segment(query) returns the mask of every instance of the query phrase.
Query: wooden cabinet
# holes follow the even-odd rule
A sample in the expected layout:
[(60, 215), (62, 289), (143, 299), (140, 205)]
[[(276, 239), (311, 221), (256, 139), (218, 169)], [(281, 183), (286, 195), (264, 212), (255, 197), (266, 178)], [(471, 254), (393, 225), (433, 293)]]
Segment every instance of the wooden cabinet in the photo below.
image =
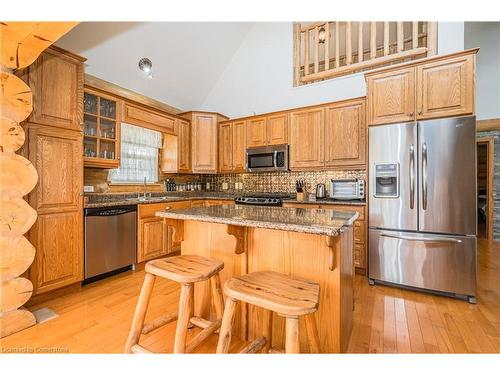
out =
[(89, 167), (106, 168), (115, 168), (119, 167), (120, 161), (120, 151), (121, 137), (120, 133), (121, 125), (121, 102), (118, 98), (93, 90), (87, 87), (84, 92), (83, 107), (84, 119), (83, 123), (84, 143), (84, 165)]
[(324, 167), (324, 119), (325, 109), (320, 107), (320, 108), (309, 109), (291, 112), (290, 117), (290, 167), (293, 169), (298, 169), (320, 167)]
[(375, 125), (392, 123), (413, 121), (415, 118), (415, 68), (408, 68), (367, 77), (368, 121), (370, 125)]
[(266, 144), (266, 121), (265, 117), (258, 117), (247, 120), (246, 125), (246, 131), (247, 147), (255, 147), (262, 146)]
[(180, 115), (191, 121), (191, 169), (192, 173), (217, 173), (218, 155), (218, 122), (228, 119), (220, 115), (214, 113), (194, 112), (188, 112)]
[(221, 172), (233, 172), (233, 123), (223, 123), (219, 124), (219, 168)]
[(180, 250), (179, 244), (172, 244), (172, 229), (165, 225), (162, 218), (154, 216), (156, 212), (167, 209), (179, 209), (191, 207), (191, 202), (189, 200), (177, 202), (144, 204), (138, 205), (138, 227), (137, 254), (137, 262), (139, 263), (159, 257), (164, 256), (176, 251)]
[(326, 107), (325, 138), (325, 167), (338, 167), (342, 168), (349, 167), (364, 167), (366, 164), (366, 147), (367, 129), (365, 121), (365, 99), (342, 102)]
[(235, 122), (223, 122), (219, 124), (219, 168), (220, 172), (230, 172), (232, 173), (245, 171), (246, 132), (245, 125), (245, 121), (237, 121)]
[(475, 65), (477, 49), (473, 49), (453, 54), (429, 58), (422, 61), (415, 61), (398, 68), (390, 67), (366, 74), (367, 87), (368, 125), (377, 125), (445, 117), (475, 114)]
[(191, 129), (189, 121), (183, 120), (178, 120), (178, 144), (177, 148), (178, 156), (178, 172), (183, 173), (187, 173), (191, 171)]
[(266, 143), (269, 145), (273, 145), (284, 144), (288, 142), (288, 125), (289, 113), (282, 113), (280, 114), (271, 115), (266, 117), (267, 126), (266, 127)]
[(256, 117), (246, 120), (246, 129), (247, 147), (254, 147), (270, 145), (284, 144), (288, 142), (288, 113), (282, 113), (261, 117)]
[(175, 116), (170, 116), (164, 113), (126, 102), (124, 105), (123, 114), (123, 121), (130, 124), (147, 127), (160, 132), (176, 134), (177, 132), (176, 126), (177, 122)]
[(417, 119), (424, 119), (474, 114), (475, 78), (475, 55), (466, 55), (453, 58), (429, 63), (417, 66), (416, 71), (417, 83)]
[(162, 147), (160, 150), (159, 166), (159, 170), (163, 173), (178, 173), (178, 136), (168, 133), (162, 133)]
[(26, 127), (28, 157), (35, 167), (39, 175), (38, 184), (28, 197), (29, 204), (38, 212), (38, 219), (28, 234), (28, 238), (37, 250), (34, 262), (29, 271), (29, 275), (34, 287), (34, 294), (39, 294), (80, 281), (83, 277), (83, 217), (82, 206), (83, 178), (82, 133), (50, 126), (27, 123)]
[(83, 63), (86, 59), (54, 46), (51, 46), (41, 54), (37, 60), (25, 70), (22, 76), (27, 82), (33, 93), (33, 111), (28, 120), (28, 122), (81, 131), (82, 127), (83, 81)]

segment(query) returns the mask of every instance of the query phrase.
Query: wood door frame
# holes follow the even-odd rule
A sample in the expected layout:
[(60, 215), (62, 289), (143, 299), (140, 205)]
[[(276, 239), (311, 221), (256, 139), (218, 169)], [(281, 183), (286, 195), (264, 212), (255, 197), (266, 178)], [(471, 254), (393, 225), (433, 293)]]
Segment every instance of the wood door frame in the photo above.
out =
[[(493, 240), (493, 191), (494, 169), (494, 137), (482, 137), (476, 139), (476, 147), (481, 144), (486, 144), (487, 148), (487, 205), (488, 209), (487, 210), (486, 237), (488, 241)], [(477, 159), (476, 162), (477, 165)]]

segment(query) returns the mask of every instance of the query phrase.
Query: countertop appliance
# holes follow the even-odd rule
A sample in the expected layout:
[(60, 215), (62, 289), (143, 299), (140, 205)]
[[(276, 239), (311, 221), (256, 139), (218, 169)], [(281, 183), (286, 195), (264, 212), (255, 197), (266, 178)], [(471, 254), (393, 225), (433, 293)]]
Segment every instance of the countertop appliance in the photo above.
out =
[(380, 281), (449, 294), (468, 299), (470, 303), (475, 303), (476, 287), (476, 241), (477, 221), (475, 116), (431, 120), (369, 127), (369, 192), (369, 273), (370, 283)]
[(279, 145), (266, 146), (247, 148), (246, 151), (246, 170), (249, 172), (258, 172), (281, 171), (289, 171), (289, 148), (288, 144), (283, 144)]
[(136, 224), (137, 219), (136, 215), (137, 205), (128, 205), (126, 206), (119, 206), (96, 208), (88, 208), (84, 209), (85, 221), (85, 282), (89, 282), (99, 278), (132, 268), (136, 262), (136, 235), (137, 231)]
[(285, 198), (291, 197), (287, 194), (255, 194), (251, 195), (243, 196), (235, 198), (235, 204), (249, 205), (272, 206), (282, 206), (283, 202), (281, 201)]
[(326, 189), (325, 184), (321, 183), (320, 183), (316, 185), (316, 195), (315, 195), (317, 199), (322, 199), (326, 198)]
[(337, 200), (353, 200), (357, 199), (361, 200), (365, 198), (365, 179), (332, 179), (330, 185), (330, 198)]

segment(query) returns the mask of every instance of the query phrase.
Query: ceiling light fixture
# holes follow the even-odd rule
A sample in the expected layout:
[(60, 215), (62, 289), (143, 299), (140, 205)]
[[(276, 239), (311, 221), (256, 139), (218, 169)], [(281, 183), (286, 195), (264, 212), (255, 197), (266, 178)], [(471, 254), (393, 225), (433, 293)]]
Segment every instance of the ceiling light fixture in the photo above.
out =
[(146, 58), (141, 58), (138, 63), (139, 69), (145, 73), (147, 73), (146, 74), (148, 78), (152, 78), (152, 63), (150, 59)]

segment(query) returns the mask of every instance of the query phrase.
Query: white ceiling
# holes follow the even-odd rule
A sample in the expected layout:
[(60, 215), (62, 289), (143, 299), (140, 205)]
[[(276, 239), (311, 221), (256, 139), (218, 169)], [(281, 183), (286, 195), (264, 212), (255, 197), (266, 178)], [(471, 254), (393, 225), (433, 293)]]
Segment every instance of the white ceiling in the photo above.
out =
[[(80, 24), (56, 43), (59, 46), (81, 55), (87, 58), (85, 72), (100, 78), (166, 103), (183, 110), (197, 109), (201, 106), (254, 23), (229, 22), (85, 22)], [(153, 78), (149, 79), (138, 68), (138, 60), (143, 57), (147, 57), (153, 62)]]

